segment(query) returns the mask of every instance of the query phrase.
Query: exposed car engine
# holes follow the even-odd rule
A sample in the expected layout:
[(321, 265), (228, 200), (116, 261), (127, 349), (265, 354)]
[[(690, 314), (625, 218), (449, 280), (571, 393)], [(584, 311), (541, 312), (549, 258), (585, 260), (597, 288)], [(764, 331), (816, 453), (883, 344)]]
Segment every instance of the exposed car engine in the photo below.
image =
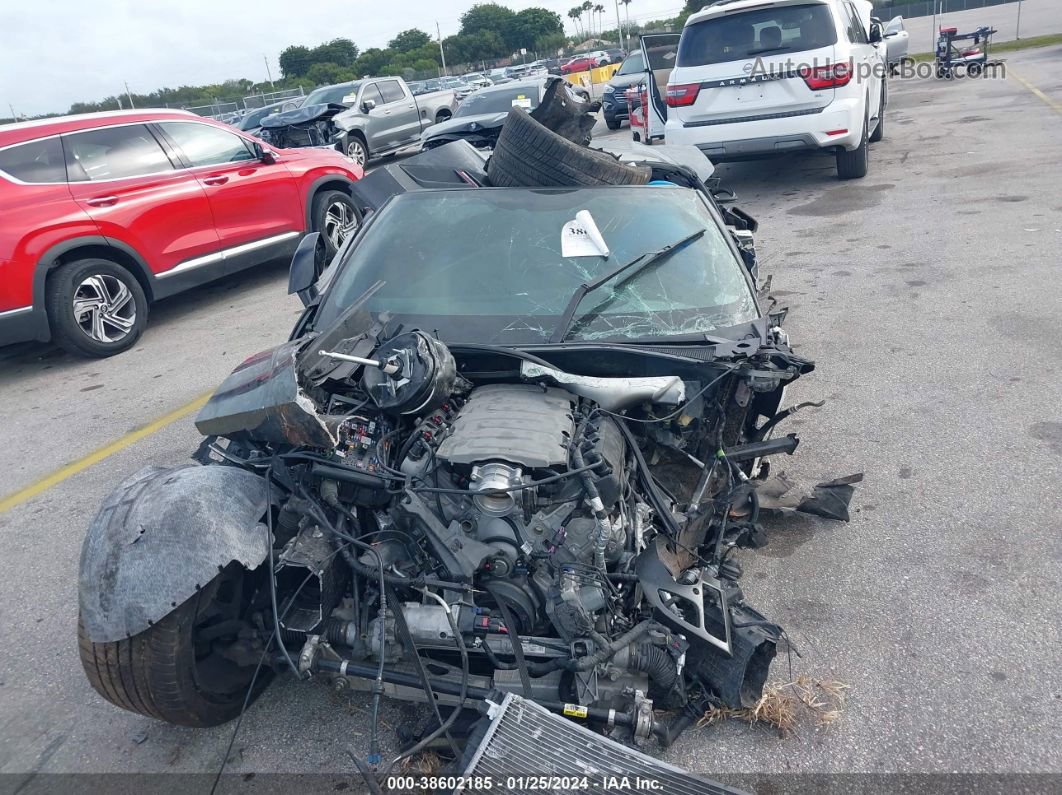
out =
[[(572, 375), (526, 355), (505, 378), (496, 374), (497, 351), (459, 351), (460, 366), (445, 344), (415, 330), (377, 344), (366, 335), (339, 341), (334, 350), (286, 347), (230, 377), (197, 420), (200, 431), (231, 440), (208, 448), (216, 462), (267, 468), (266, 478), (290, 485), (290, 496), (278, 506), (275, 533), (278, 624), (286, 646), (278, 661), (371, 690), (374, 666), (383, 666), (407, 698), (422, 699), (490, 691), (511, 692), (560, 709), (591, 710), (641, 743), (653, 736), (668, 740), (711, 698), (735, 708), (757, 700), (782, 630), (745, 604), (736, 580), (741, 570), (724, 553), (754, 538), (751, 494), (739, 461), (796, 447), (795, 437), (745, 444), (746, 427), (729, 427), (717, 407), (735, 389), (769, 393), (811, 366), (773, 337), (742, 362), (719, 362), (708, 382), (674, 376), (596, 377)], [(645, 456), (685, 456), (671, 464), (681, 477), (650, 474)], [(653, 717), (653, 709), (679, 709), (678, 729)], [(644, 423), (636, 434), (625, 418), (633, 411)]]
[(267, 142), (279, 148), (310, 147), (334, 145), (338, 129), (332, 121), (333, 116), (346, 110), (346, 106), (335, 104), (318, 104), (278, 113), (265, 117), (261, 123), (260, 137)]

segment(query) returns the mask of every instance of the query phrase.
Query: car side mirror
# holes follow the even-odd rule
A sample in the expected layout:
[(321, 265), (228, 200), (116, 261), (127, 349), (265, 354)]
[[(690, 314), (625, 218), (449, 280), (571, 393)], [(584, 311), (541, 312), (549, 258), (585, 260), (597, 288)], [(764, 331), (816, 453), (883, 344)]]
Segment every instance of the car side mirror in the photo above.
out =
[(275, 154), (258, 143), (253, 141), (252, 146), (255, 157), (257, 160), (265, 164), (272, 164), (276, 162)]
[(882, 28), (879, 22), (872, 22), (870, 27), (869, 36), (869, 42), (873, 44), (881, 42), (883, 39)]
[(315, 286), (318, 278), (317, 265), (317, 249), (321, 233), (313, 232), (303, 237), (292, 258), (289, 271), (288, 295), (297, 294), (304, 306), (309, 306), (318, 296), (318, 292)]
[(361, 104), (361, 108), (363, 113), (368, 113), (377, 106), (376, 105), (375, 101), (370, 99), (366, 99)]

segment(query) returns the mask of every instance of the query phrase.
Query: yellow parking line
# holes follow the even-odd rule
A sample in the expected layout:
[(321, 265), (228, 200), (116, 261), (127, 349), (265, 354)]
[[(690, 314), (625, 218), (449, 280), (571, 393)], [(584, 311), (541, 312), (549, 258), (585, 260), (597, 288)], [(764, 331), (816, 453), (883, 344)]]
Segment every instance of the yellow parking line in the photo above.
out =
[(1062, 103), (1053, 99), (1031, 83), (1016, 73), (1008, 65), (1008, 75), (1013, 77), (1027, 89), (1041, 100), (1056, 112), (1062, 115)]
[(0, 514), (5, 512), (31, 499), (37, 495), (126, 448), (140, 440), (200, 409), (213, 393), (213, 390), (190, 402), (76, 461), (72, 462), (15, 493), (0, 499)]

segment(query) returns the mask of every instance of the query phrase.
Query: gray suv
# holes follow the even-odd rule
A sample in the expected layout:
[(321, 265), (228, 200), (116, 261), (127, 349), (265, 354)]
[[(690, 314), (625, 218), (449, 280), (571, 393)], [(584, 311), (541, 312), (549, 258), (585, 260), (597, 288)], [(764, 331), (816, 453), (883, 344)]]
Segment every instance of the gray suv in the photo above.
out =
[(644, 81), (645, 77), (645, 61), (643, 52), (639, 50), (632, 53), (624, 59), (620, 67), (603, 89), (602, 102), (602, 111), (607, 127), (613, 130), (619, 129), (623, 121), (629, 119), (629, 110), (625, 93), (627, 89)]

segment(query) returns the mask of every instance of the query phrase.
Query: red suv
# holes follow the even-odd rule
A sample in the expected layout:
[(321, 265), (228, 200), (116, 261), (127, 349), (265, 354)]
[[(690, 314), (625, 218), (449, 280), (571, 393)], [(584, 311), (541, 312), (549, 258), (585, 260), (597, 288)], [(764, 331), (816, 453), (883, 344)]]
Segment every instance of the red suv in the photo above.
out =
[(349, 194), (350, 185), (364, 175), (361, 166), (332, 149), (274, 149), (226, 125), (182, 111), (152, 110), (87, 114), (0, 126), (0, 345), (27, 340), (55, 340), (63, 349), (86, 356), (107, 357), (133, 346), (146, 325), (149, 303), (240, 269), (292, 253), (306, 232), (321, 231), (322, 254), (329, 257), (359, 224), (360, 216)]

